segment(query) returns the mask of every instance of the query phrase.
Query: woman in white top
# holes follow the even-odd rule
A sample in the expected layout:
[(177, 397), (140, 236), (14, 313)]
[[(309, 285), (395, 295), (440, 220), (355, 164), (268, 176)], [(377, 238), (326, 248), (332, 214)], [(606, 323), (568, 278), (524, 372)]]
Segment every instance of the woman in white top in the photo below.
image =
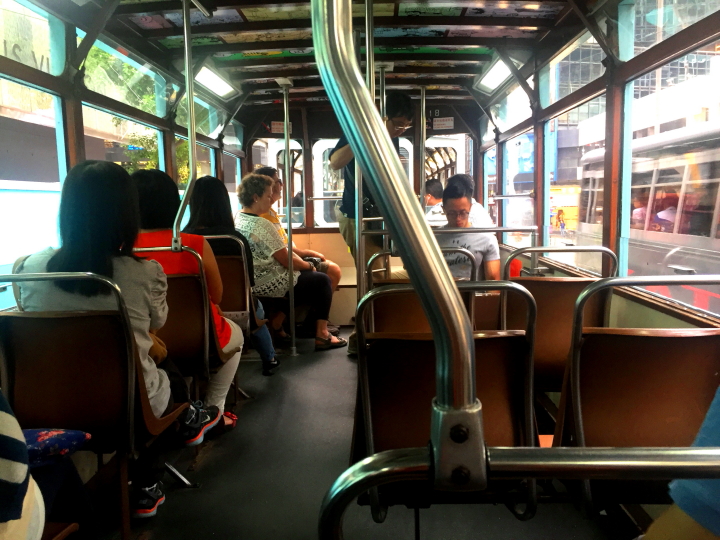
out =
[[(268, 212), (273, 202), (272, 188), (273, 180), (269, 177), (252, 173), (244, 177), (238, 189), (238, 197), (243, 208), (236, 219), (236, 226), (239, 232), (247, 238), (251, 248), (254, 265), (255, 279), (254, 294), (261, 297), (283, 297), (288, 293), (289, 287), (288, 273), (289, 255), (288, 248), (271, 222), (259, 216)], [(309, 305), (317, 318), (315, 344), (316, 350), (324, 350), (347, 346), (346, 340), (331, 335), (328, 330), (328, 319), (332, 298), (332, 286), (328, 275), (316, 271), (312, 264), (293, 254), (294, 284), (295, 303)]]

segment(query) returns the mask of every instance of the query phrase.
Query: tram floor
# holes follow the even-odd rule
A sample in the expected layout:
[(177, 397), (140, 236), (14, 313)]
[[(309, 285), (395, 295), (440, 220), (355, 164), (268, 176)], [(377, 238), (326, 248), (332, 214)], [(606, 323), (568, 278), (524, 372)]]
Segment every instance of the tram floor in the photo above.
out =
[[(133, 523), (133, 535), (139, 540), (193, 540), (209, 538), (224, 540), (313, 540), (317, 538), (318, 514), (323, 496), (340, 473), (347, 467), (353, 424), (353, 412), (357, 380), (355, 362), (347, 356), (344, 349), (314, 353), (312, 340), (301, 340), (298, 357), (280, 356), (282, 364), (273, 377), (262, 377), (259, 362), (245, 361), (240, 364), (241, 387), (254, 397), (241, 403), (236, 409), (239, 419), (236, 429), (204, 445), (187, 475), (190, 480), (201, 484), (200, 489), (183, 489), (172, 479), (165, 481), (167, 499), (155, 518)], [(541, 505), (535, 518), (521, 523), (502, 505), (443, 505), (421, 510), (420, 526), (421, 538), (457, 540), (484, 538), (496, 540), (530, 540), (534, 539), (597, 540), (628, 538), (607, 532), (607, 526), (587, 520), (570, 504)], [(368, 508), (352, 504), (346, 513), (344, 530), (346, 539), (414, 539), (413, 511), (402, 507), (391, 507), (385, 524), (374, 524)]]

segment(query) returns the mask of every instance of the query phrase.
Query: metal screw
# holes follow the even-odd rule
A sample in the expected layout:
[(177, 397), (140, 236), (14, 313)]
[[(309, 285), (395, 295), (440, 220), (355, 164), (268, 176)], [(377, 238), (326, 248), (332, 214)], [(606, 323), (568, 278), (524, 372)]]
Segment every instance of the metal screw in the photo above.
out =
[(453, 470), (451, 474), (451, 478), (452, 482), (459, 485), (463, 485), (469, 483), (471, 474), (467, 468), (463, 466), (459, 466)]
[(465, 426), (461, 424), (457, 424), (450, 429), (450, 437), (452, 441), (459, 444), (463, 443), (467, 441), (469, 437), (469, 429)]

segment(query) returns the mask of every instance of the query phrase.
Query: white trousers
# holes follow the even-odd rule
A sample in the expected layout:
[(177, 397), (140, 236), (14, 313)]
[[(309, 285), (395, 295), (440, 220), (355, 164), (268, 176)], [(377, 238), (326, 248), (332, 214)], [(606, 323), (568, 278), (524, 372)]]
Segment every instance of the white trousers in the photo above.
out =
[(222, 414), (224, 411), (226, 398), (230, 387), (237, 371), (241, 356), (244, 343), (244, 337), (241, 328), (230, 320), (226, 319), (232, 330), (230, 341), (222, 350), (226, 352), (240, 347), (241, 349), (219, 368), (217, 372), (211, 373), (206, 393), (205, 406), (217, 406)]

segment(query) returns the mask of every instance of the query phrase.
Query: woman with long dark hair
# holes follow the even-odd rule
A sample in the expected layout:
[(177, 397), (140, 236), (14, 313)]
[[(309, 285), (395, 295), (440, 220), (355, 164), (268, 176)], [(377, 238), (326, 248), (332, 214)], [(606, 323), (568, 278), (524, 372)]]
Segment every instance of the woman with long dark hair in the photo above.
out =
[[(139, 231), (139, 219), (137, 193), (128, 173), (117, 164), (99, 161), (86, 161), (74, 167), (67, 176), (63, 185), (59, 214), (61, 246), (58, 250), (49, 248), (17, 262), (15, 273), (74, 272), (90, 272), (111, 278), (121, 289), (136, 342), (150, 404), (155, 415), (160, 417), (172, 410), (174, 403), (190, 401), (187, 386), (177, 369), (166, 359), (159, 369), (148, 353), (152, 345), (151, 330), (161, 328), (167, 317), (166, 291), (167, 287), (166, 277), (160, 264), (136, 258), (132, 250)], [(116, 301), (106, 286), (93, 280), (72, 281), (36, 281), (19, 283), (18, 306), (25, 311), (85, 311), (117, 309)], [(157, 484), (157, 471), (146, 470), (144, 462), (133, 475), (134, 511), (138, 517), (150, 517), (165, 498)], [(191, 405), (181, 419), (181, 434), (187, 446), (201, 443), (205, 433), (220, 420), (220, 411), (213, 407), (205, 409)]]
[[(197, 179), (190, 200), (190, 219), (183, 233), (206, 236), (223, 235), (235, 236), (243, 243), (251, 288), (254, 284), (254, 268), (251, 247), (246, 238), (235, 229), (228, 193), (224, 183), (216, 177), (206, 176)], [(279, 365), (267, 325), (263, 325), (253, 330), (250, 335), (254, 347), (258, 352), (262, 361), (262, 373), (266, 376), (272, 375), (272, 370)], [(234, 241), (217, 239), (210, 241), (215, 255), (237, 255), (238, 247)], [(264, 319), (265, 315), (263, 305), (258, 301), (256, 305), (256, 315), (258, 319)]]
[[(231, 411), (224, 412), (226, 397), (238, 367), (244, 342), (242, 331), (234, 322), (222, 316), (218, 306), (221, 301), (223, 292), (223, 284), (212, 248), (202, 236), (181, 233), (182, 245), (191, 248), (201, 255), (210, 303), (209, 308), (214, 324), (218, 344), (225, 354), (232, 355), (210, 377), (207, 387), (205, 402), (210, 405), (218, 407), (224, 415), (224, 426), (231, 428), (235, 426), (237, 418)], [(136, 171), (132, 176), (138, 193), (141, 231), (136, 240), (136, 248), (167, 247), (171, 245), (173, 236), (172, 228), (181, 203), (177, 184), (165, 173), (158, 169)], [(160, 263), (167, 275), (188, 274), (197, 274), (199, 270), (197, 260), (188, 252), (157, 252), (143, 255)]]

